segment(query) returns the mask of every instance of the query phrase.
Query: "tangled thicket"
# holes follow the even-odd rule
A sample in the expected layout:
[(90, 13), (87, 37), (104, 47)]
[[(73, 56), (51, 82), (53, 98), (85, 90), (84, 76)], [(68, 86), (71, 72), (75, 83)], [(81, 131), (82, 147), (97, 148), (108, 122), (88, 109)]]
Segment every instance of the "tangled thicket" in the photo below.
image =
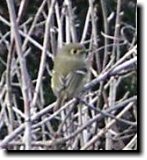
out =
[[(23, 0), (19, 1), (13, 0), (6, 0), (1, 3), (0, 10), (0, 147), (9, 150), (106, 150), (137, 150), (137, 86), (137, 45), (136, 39), (137, 35), (136, 26), (136, 1), (116, 0), (109, 1), (105, 0), (95, 1), (97, 0), (77, 0), (73, 1), (69, 0), (37, 0), (33, 3), (28, 0)], [(55, 105), (56, 100), (50, 88), (50, 83), (51, 71), (55, 54), (58, 48), (68, 42), (78, 42), (84, 44), (88, 52), (90, 67), (89, 79), (83, 90), (83, 98), (73, 99), (69, 101), (53, 114), (52, 109)]]

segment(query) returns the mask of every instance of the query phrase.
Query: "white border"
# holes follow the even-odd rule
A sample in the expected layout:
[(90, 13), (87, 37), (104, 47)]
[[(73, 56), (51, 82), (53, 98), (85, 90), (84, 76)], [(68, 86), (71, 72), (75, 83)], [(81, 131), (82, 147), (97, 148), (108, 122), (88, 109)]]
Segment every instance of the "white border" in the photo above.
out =
[(147, 106), (146, 108), (147, 102), (147, 30), (146, 32), (147, 26), (147, 1), (143, 0), (138, 0), (138, 3), (140, 7), (141, 5), (142, 13), (142, 17), (140, 17), (142, 20), (142, 24), (137, 24), (140, 25), (140, 32), (142, 36), (142, 42), (139, 43), (142, 43), (142, 48), (141, 51), (143, 52), (139, 54), (141, 54), (140, 59), (142, 63), (142, 70), (140, 74), (141, 74), (142, 79), (140, 79), (140, 82), (142, 87), (138, 92), (139, 95), (140, 93), (140, 97), (143, 102), (141, 104), (143, 105), (141, 106), (142, 112), (141, 119), (142, 119), (141, 123), (142, 123), (141, 127), (142, 135), (141, 139), (143, 144), (142, 145), (142, 151), (143, 151), (140, 158), (145, 159), (147, 158), (147, 126), (146, 121), (147, 123)]

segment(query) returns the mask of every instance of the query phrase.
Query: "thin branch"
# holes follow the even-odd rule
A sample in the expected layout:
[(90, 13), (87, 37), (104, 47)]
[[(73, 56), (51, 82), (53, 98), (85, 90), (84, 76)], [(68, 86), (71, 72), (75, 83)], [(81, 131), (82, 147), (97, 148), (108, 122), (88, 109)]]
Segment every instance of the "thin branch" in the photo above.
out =
[(29, 93), (28, 76), (29, 78), (26, 66), (25, 59), (24, 59), (21, 47), (22, 46), (21, 41), (21, 39), (18, 30), (18, 24), (17, 26), (15, 11), (14, 6), (14, 2), (12, 1), (7, 0), (8, 9), (9, 9), (10, 18), (12, 26), (12, 30), (14, 35), (16, 48), (19, 60), (21, 72), (22, 86), (22, 92), (24, 100), (25, 117), (26, 125), (25, 137), (26, 139), (26, 148), (27, 150), (31, 149), (31, 128), (30, 111), (30, 106), (29, 97)]
[(33, 107), (37, 104), (36, 103), (38, 97), (40, 86), (42, 82), (42, 78), (45, 66), (46, 58), (46, 53), (48, 45), (48, 38), (50, 27), (50, 23), (52, 15), (53, 10), (56, 2), (56, 0), (53, 0), (51, 3), (50, 9), (48, 15), (45, 27), (45, 32), (44, 36), (45, 35), (43, 44), (43, 48), (41, 60), (39, 68), (38, 76), (37, 80), (37, 84), (36, 85), (34, 94), (33, 99), (31, 103), (31, 107)]

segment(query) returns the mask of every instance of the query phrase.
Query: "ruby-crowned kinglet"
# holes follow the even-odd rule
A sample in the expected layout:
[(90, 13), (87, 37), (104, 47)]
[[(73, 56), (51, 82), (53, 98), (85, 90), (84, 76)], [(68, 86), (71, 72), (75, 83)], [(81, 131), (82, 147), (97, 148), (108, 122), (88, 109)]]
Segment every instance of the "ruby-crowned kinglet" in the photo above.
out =
[(66, 45), (59, 50), (57, 55), (54, 60), (54, 65), (52, 74), (51, 85), (53, 91), (57, 98), (57, 104), (54, 109), (54, 111), (55, 111), (61, 107), (65, 101), (77, 96), (78, 96), (83, 87), (86, 82), (86, 77), (88, 69), (87, 70), (86, 58), (86, 54), (84, 46), (78, 43), (71, 43)]

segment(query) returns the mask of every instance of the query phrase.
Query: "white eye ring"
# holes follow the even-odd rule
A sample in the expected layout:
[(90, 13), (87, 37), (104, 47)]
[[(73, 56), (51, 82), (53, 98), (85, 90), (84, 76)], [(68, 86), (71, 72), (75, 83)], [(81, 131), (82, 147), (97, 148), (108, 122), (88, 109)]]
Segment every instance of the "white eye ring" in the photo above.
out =
[(71, 54), (73, 55), (77, 54), (77, 50), (75, 49), (71, 49)]

